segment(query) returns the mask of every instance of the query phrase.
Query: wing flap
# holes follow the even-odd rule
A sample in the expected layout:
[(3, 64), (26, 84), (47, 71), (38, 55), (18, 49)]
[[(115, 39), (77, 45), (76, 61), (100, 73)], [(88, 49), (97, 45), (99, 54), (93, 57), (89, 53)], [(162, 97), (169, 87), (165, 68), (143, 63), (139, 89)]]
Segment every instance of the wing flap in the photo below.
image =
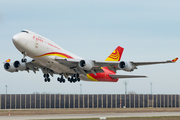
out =
[(117, 75), (109, 74), (110, 77), (115, 79), (120, 78), (143, 78), (148, 76), (135, 75)]

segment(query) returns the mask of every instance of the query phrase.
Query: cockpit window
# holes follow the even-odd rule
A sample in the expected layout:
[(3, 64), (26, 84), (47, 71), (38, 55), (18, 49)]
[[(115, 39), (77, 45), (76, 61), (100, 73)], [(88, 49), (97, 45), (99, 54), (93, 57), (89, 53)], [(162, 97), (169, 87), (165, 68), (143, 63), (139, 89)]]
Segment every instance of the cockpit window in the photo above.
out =
[(22, 30), (21, 32), (29, 33), (28, 32), (28, 31)]

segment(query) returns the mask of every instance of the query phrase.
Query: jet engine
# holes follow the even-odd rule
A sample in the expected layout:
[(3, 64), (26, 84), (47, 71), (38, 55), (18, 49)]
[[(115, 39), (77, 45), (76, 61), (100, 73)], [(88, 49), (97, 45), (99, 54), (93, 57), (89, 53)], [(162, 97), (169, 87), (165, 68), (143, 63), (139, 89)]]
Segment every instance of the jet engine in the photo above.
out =
[(133, 66), (130, 62), (125, 61), (121, 61), (119, 64), (119, 68), (125, 71), (131, 72), (132, 71), (137, 67)]
[(18, 70), (14, 67), (12, 63), (8, 62), (7, 61), (4, 65), (4, 69), (9, 72), (18, 72)]
[(92, 61), (85, 60), (81, 60), (79, 63), (79, 67), (83, 69), (88, 71), (92, 69), (93, 67), (94, 66)]
[(26, 69), (26, 63), (23, 62), (23, 63), (17, 60), (18, 61), (15, 61), (13, 65), (15, 66), (13, 67), (19, 70), (22, 71)]

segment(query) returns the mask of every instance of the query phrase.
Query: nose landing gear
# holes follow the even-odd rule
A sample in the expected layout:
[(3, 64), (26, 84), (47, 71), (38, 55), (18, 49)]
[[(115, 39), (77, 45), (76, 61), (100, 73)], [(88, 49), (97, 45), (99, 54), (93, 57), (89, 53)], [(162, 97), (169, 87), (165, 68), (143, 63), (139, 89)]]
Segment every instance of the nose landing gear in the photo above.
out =
[(27, 54), (25, 53), (27, 52), (22, 52), (23, 56), (23, 58), (21, 60), (22, 64), (24, 61), (26, 64), (27, 60), (26, 58), (25, 58)]
[(21, 59), (21, 62), (25, 62), (26, 64), (27, 60), (28, 59)]

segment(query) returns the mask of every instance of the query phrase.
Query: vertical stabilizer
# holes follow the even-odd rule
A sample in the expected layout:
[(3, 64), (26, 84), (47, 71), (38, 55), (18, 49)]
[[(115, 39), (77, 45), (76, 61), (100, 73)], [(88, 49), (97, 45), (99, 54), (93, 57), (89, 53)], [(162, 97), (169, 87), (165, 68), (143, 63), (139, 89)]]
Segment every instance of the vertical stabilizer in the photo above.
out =
[(124, 48), (123, 48), (119, 46), (108, 56), (108, 58), (104, 61), (120, 61)]

